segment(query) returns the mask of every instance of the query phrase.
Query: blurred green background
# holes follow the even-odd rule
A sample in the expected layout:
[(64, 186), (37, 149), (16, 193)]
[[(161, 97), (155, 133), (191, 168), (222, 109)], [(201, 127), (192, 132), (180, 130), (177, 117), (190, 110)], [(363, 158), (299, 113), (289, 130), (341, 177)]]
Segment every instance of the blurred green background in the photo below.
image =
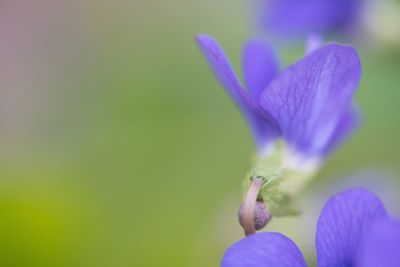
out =
[[(209, 33), (220, 42), (238, 71), (241, 43), (251, 34), (246, 1), (226, 0), (185, 1), (181, 0), (50, 1), (5, 1), (0, 3), (0, 195), (0, 266), (199, 266), (217, 266), (224, 250), (243, 235), (236, 221), (236, 210), (240, 202), (242, 177), (250, 166), (254, 148), (246, 126), (239, 113), (214, 80), (193, 40), (195, 33)], [(279, 230), (293, 238), (311, 260), (313, 256), (314, 223), (325, 198), (312, 198), (333, 183), (349, 177), (349, 173), (365, 168), (377, 167), (390, 170), (395, 185), (399, 174), (400, 119), (399, 115), (400, 47), (395, 44), (374, 44), (364, 41), (355, 44), (363, 62), (363, 78), (356, 98), (363, 117), (359, 131), (332, 155), (314, 182), (303, 194), (303, 199), (314, 199), (316, 212), (296, 218), (274, 220), (268, 230)], [(279, 45), (284, 62), (289, 63), (302, 56), (302, 45)], [(296, 232), (300, 224), (305, 231)], [(372, 177), (379, 183), (379, 174)]]

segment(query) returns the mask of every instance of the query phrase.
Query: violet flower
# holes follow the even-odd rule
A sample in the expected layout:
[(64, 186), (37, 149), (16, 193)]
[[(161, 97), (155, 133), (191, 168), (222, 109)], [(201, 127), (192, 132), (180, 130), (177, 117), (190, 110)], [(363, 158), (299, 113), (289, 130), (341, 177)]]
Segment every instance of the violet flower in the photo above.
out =
[(328, 154), (350, 131), (354, 127), (356, 118), (351, 105), (352, 97), (360, 78), (361, 70), (360, 62), (356, 51), (350, 46), (335, 44), (328, 44), (318, 48), (314, 43), (313, 49), (304, 57), (279, 73), (276, 56), (270, 47), (260, 40), (249, 40), (244, 47), (242, 57), (242, 67), (246, 91), (241, 85), (219, 46), (211, 37), (204, 35), (198, 35), (195, 39), (219, 82), (237, 105), (248, 122), (260, 155), (267, 153), (270, 146), (279, 138), (283, 138), (290, 148), (292, 152), (304, 158), (319, 160)]
[[(317, 222), (316, 239), (316, 245), (317, 267), (342, 267), (346, 266), (363, 267), (396, 267), (400, 266), (400, 222), (389, 216), (379, 198), (372, 193), (364, 189), (352, 189), (333, 196), (325, 205)], [(290, 239), (279, 233), (269, 232), (251, 235), (237, 242), (226, 251), (222, 259), (221, 267), (302, 267), (307, 266), (301, 252)]]
[(277, 35), (286, 37), (291, 36), (297, 36), (306, 35), (310, 33), (343, 32), (349, 30), (357, 25), (360, 18), (365, 0), (258, 0), (257, 10), (260, 20), (259, 22), (264, 29)]
[[(237, 78), (219, 46), (211, 37), (204, 35), (197, 35), (196, 40), (210, 67), (221, 84), (242, 112), (250, 128), (257, 147), (257, 158), (253, 167), (245, 177), (244, 188), (247, 192), (254, 180), (258, 180), (252, 190), (253, 196), (249, 195), (246, 215), (252, 216), (255, 199), (261, 200), (265, 205), (269, 213), (275, 216), (295, 215), (299, 213), (299, 207), (293, 200), (295, 196), (314, 175), (326, 156), (346, 137), (356, 124), (356, 115), (351, 106), (352, 98), (360, 78), (361, 70), (360, 62), (356, 51), (350, 46), (335, 44), (328, 44), (321, 46), (317, 39), (313, 38), (308, 42), (307, 53), (303, 58), (279, 72), (276, 56), (270, 47), (260, 40), (251, 40), (246, 43), (243, 50), (242, 61), (245, 90)], [(245, 225), (249, 225), (250, 219), (245, 219)], [(253, 232), (253, 228), (249, 229), (246, 234)]]

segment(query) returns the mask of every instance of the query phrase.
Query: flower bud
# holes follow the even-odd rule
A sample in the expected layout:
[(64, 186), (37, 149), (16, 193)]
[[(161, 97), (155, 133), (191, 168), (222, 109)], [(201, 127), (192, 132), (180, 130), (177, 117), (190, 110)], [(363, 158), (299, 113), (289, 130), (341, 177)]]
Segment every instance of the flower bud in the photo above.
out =
[[(269, 222), (271, 218), (270, 214), (264, 204), (261, 200), (257, 200), (254, 211), (254, 222), (255, 228), (256, 230), (260, 230), (265, 227), (268, 222)], [(238, 215), (238, 219), (241, 226), (243, 227), (243, 212), (244, 214), (243, 207), (243, 203), (242, 203), (239, 208)]]

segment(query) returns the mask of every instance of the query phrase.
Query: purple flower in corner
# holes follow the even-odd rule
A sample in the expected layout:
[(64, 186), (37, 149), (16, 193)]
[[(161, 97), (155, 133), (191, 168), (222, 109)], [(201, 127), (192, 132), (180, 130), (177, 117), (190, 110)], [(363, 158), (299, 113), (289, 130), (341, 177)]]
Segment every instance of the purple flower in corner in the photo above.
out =
[(314, 32), (321, 33), (346, 31), (356, 26), (360, 19), (365, 0), (254, 0), (259, 2), (257, 10), (261, 26), (269, 32), (282, 36), (295, 36), (306, 35)]
[[(400, 267), (400, 222), (389, 216), (379, 198), (372, 193), (364, 189), (352, 189), (333, 196), (324, 206), (317, 223), (316, 237), (317, 267), (342, 267), (346, 266), (363, 267), (375, 267), (379, 266), (390, 267)], [(267, 232), (251, 235), (237, 242), (226, 251), (221, 262), (221, 267), (305, 267), (306, 263), (300, 251), (292, 241), (283, 235), (278, 233)]]
[(266, 44), (260, 40), (249, 40), (244, 47), (242, 57), (242, 67), (246, 91), (237, 78), (223, 52), (218, 45), (211, 37), (204, 35), (197, 35), (196, 40), (216, 77), (229, 95), (237, 105), (248, 122), (260, 155), (264, 155), (278, 138), (284, 139), (292, 153), (308, 159), (321, 159), (337, 145), (354, 127), (356, 120), (355, 115), (351, 106), (352, 98), (360, 78), (361, 70), (360, 62), (356, 51), (350, 46), (335, 44), (327, 44), (323, 46), (316, 44), (315, 39), (311, 40), (307, 55), (279, 73), (277, 60), (273, 50)]

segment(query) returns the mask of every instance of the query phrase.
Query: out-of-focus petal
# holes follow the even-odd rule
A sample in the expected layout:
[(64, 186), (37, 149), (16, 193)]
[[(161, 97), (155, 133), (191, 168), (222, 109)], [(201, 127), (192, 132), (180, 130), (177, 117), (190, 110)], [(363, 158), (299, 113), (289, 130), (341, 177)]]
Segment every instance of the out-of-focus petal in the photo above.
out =
[(365, 233), (370, 230), (372, 225), (378, 220), (387, 217), (386, 212), (384, 207), (379, 198), (372, 193), (364, 189), (352, 189), (333, 196), (325, 205), (320, 215), (317, 225), (316, 241), (317, 259), (318, 267), (353, 266), (360, 245), (360, 241)]
[(257, 110), (258, 106), (256, 102), (253, 102), (242, 88), (222, 50), (216, 42), (210, 37), (206, 35), (197, 35), (196, 40), (198, 45), (206, 59), (210, 67), (213, 71), (217, 79), (238, 106), (245, 117), (249, 125), (259, 151), (261, 152), (265, 147), (267, 145), (278, 136), (279, 130), (273, 118), (267, 113), (261, 115)]
[(261, 0), (261, 7), (258, 11), (261, 16), (261, 24), (266, 30), (285, 37), (306, 35), (312, 32), (328, 32), (340, 30), (346, 30), (353, 27), (358, 22), (363, 0)]
[(361, 72), (361, 65), (357, 53), (352, 47), (335, 44), (331, 44), (323, 46), (287, 68), (283, 73), (273, 80), (270, 84), (261, 94), (260, 101), (262, 108), (272, 115), (278, 123), (284, 138), (293, 150), (308, 156), (321, 156), (335, 139), (335, 133), (340, 125), (344, 113), (348, 111), (353, 95), (359, 81)]
[(323, 42), (323, 39), (321, 35), (320, 34), (310, 33), (307, 37), (305, 45), (305, 54), (309, 54), (313, 52), (322, 46)]
[(400, 222), (392, 219), (383, 219), (376, 223), (372, 228), (370, 232), (366, 233), (366, 239), (363, 239), (363, 245), (360, 250), (359, 257), (356, 266), (361, 267), (375, 267), (379, 266), (390, 267), (396, 267), (400, 266)]
[(278, 233), (257, 233), (249, 236), (239, 241), (230, 247), (225, 253), (222, 259), (221, 267), (305, 267), (306, 264), (301, 253), (295, 244), (289, 239), (283, 235)]
[(249, 40), (245, 45), (243, 49), (242, 60), (242, 70), (243, 68), (244, 81), (248, 90), (249, 95), (253, 101), (258, 102), (258, 99), (261, 93), (278, 73), (278, 65), (274, 50), (261, 40)]

